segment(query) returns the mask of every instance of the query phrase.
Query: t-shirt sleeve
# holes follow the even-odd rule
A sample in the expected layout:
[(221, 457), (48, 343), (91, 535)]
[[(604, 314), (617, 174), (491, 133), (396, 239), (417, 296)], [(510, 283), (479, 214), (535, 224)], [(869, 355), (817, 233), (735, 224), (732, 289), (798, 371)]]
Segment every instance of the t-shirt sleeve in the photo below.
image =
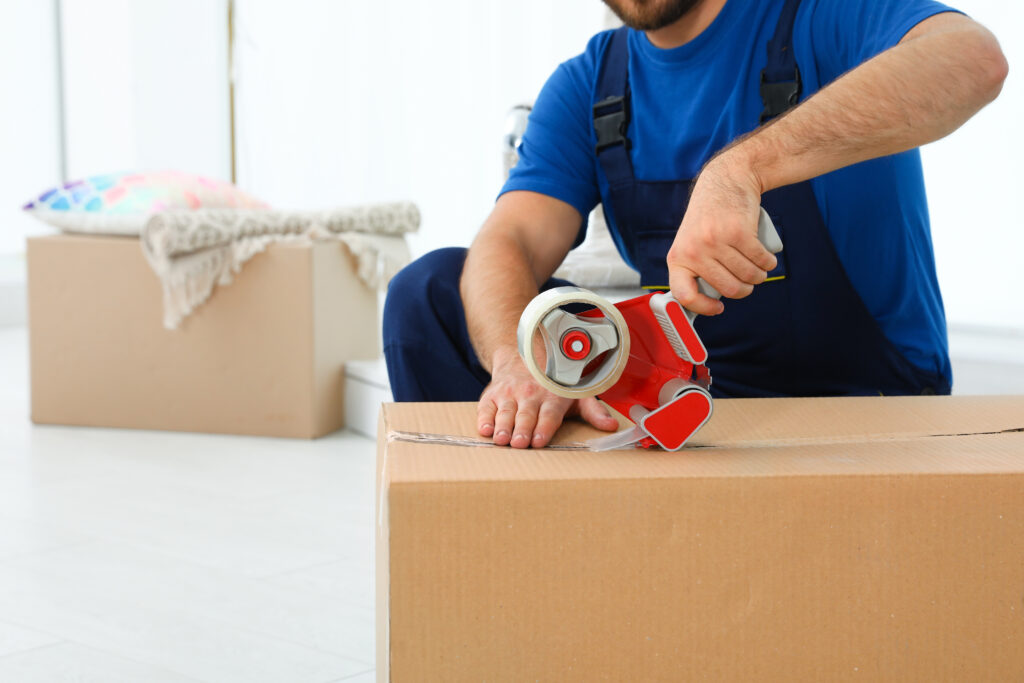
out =
[(942, 12), (957, 11), (944, 4), (930, 0), (815, 0), (810, 18), (810, 28), (815, 48), (815, 58), (822, 84), (826, 84), (844, 73), (899, 43), (903, 36), (924, 19)]
[(513, 190), (526, 190), (544, 194), (568, 203), (579, 211), (584, 220), (600, 200), (590, 130), (590, 103), (584, 64), (580, 57), (559, 66), (544, 85), (533, 107), (518, 151), (519, 159), (499, 195)]

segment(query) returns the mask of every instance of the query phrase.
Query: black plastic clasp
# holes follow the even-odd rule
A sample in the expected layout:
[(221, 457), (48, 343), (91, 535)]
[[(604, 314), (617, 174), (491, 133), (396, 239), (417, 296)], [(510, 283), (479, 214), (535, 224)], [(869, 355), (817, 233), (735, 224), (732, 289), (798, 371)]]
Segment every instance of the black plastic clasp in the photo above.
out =
[(797, 104), (802, 90), (802, 83), (799, 68), (794, 68), (795, 80), (790, 81), (768, 82), (766, 76), (765, 70), (761, 71), (760, 92), (764, 108), (760, 116), (760, 124), (785, 112)]
[(604, 148), (620, 143), (624, 144), (628, 141), (625, 135), (628, 121), (627, 99), (622, 96), (611, 96), (593, 105), (593, 114), (594, 126), (597, 137), (596, 150), (600, 151)]

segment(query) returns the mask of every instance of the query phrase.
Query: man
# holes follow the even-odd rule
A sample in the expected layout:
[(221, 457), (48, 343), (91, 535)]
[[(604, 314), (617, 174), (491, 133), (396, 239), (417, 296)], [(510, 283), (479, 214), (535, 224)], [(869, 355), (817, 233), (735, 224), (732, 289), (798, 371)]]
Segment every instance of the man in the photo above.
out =
[[(554, 396), (537, 385), (516, 353), (515, 328), (523, 308), (541, 290), (561, 283), (550, 276), (582, 235), (581, 221), (600, 200), (620, 253), (640, 274), (644, 287), (669, 289), (683, 305), (700, 314), (696, 327), (707, 347), (716, 396), (950, 393), (951, 380), (943, 309), (935, 273), (918, 146), (952, 132), (998, 94), (1008, 68), (994, 36), (971, 19), (929, 0), (606, 0), (628, 28), (597, 34), (583, 54), (561, 65), (545, 85), (530, 116), (518, 163), (471, 248), (434, 251), (410, 266), (393, 281), (385, 311), (385, 351), (396, 400), (478, 400), (478, 428), (498, 445), (543, 447), (570, 410), (602, 430), (616, 429), (616, 423), (594, 398), (575, 401)], [(760, 205), (772, 215), (786, 248), (776, 258), (754, 237)], [(697, 293), (698, 275), (731, 300), (724, 304)]]

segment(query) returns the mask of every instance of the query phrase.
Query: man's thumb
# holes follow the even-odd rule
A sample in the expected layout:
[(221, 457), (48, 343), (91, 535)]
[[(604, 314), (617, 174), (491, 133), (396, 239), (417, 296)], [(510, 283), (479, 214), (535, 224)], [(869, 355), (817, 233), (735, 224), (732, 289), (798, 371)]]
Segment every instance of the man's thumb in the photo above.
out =
[(606, 407), (595, 398), (589, 397), (590, 398), (581, 399), (579, 403), (580, 414), (587, 422), (601, 430), (608, 431), (614, 431), (619, 427), (618, 422), (608, 411)]

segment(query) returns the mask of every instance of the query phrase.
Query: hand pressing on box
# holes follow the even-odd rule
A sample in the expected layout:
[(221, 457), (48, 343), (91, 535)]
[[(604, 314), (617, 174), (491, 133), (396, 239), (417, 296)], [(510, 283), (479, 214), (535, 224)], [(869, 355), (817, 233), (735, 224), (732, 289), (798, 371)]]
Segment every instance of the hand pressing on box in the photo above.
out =
[(594, 427), (606, 431), (615, 431), (619, 424), (596, 398), (571, 399), (558, 396), (541, 387), (532, 377), (515, 349), (511, 348), (495, 352), (492, 367), (492, 379), (480, 397), (477, 414), (478, 430), (481, 435), (493, 437), (494, 444), (501, 446), (509, 445), (514, 448), (541, 448), (547, 445), (567, 415), (579, 415)]

